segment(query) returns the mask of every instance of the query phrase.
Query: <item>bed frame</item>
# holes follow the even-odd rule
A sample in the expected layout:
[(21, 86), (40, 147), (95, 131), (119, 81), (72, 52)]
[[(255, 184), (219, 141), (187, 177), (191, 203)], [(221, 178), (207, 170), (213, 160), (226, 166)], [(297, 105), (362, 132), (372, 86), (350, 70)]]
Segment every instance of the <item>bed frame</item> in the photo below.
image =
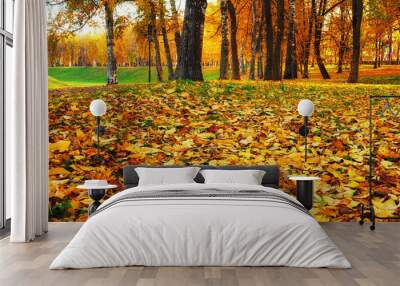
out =
[[(280, 173), (278, 165), (271, 165), (249, 166), (215, 166), (201, 165), (195, 167), (199, 167), (203, 170), (206, 169), (229, 170), (242, 170), (246, 169), (261, 170), (265, 171), (266, 173), (263, 178), (262, 183), (263, 186), (279, 189), (279, 179)], [(128, 165), (123, 168), (123, 174), (124, 188), (126, 189), (138, 186), (139, 178), (135, 170), (136, 167), (152, 167), (157, 168), (186, 167), (184, 166), (154, 166), (132, 165)], [(204, 183), (204, 179), (202, 175), (198, 173), (194, 180), (198, 183)]]

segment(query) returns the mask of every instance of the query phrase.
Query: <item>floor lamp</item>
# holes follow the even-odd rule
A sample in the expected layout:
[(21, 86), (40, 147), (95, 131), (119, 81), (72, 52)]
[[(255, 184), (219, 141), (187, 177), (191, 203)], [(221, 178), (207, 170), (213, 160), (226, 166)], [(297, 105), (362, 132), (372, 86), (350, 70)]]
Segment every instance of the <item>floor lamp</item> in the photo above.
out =
[(304, 157), (304, 161), (306, 164), (307, 160), (307, 137), (309, 133), (308, 122), (309, 117), (311, 116), (314, 111), (314, 105), (312, 101), (308, 99), (301, 99), (299, 103), (297, 109), (300, 115), (304, 117), (304, 125), (300, 127), (299, 132), (300, 135), (304, 137), (305, 150)]
[(100, 136), (104, 135), (105, 130), (104, 126), (101, 126), (101, 116), (102, 116), (106, 113), (107, 109), (106, 103), (102, 100), (101, 99), (97, 99), (97, 100), (92, 101), (90, 105), (90, 112), (95, 116), (96, 120), (96, 127), (95, 132), (97, 136), (97, 150), (96, 163), (98, 163), (102, 161), (100, 155), (100, 149), (99, 151), (100, 145)]

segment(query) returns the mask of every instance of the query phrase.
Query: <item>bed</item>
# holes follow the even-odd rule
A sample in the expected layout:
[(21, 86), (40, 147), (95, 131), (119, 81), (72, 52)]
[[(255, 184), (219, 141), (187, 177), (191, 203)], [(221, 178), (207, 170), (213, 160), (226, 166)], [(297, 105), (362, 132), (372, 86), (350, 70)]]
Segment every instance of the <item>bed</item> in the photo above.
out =
[(142, 186), (138, 186), (139, 177), (136, 171), (138, 166), (126, 166), (123, 171), (125, 190), (113, 196), (102, 204), (81, 228), (72, 240), (50, 265), (50, 269), (109, 267), (141, 265), (148, 266), (272, 266), (350, 268), (350, 264), (343, 254), (320, 226), (297, 200), (279, 190), (279, 168), (275, 166), (256, 166), (248, 167), (228, 166), (222, 167), (198, 166), (203, 169), (235, 170), (252, 169), (265, 171), (260, 185), (204, 183), (204, 178), (199, 172), (194, 179), (195, 183)]

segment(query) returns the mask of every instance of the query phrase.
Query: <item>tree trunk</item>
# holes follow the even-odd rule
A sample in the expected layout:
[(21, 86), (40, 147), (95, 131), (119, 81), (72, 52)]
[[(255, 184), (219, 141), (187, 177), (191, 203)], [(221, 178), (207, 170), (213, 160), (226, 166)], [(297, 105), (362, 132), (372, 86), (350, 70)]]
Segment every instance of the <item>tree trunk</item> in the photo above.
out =
[(243, 74), (246, 72), (246, 66), (244, 56), (244, 46), (243, 41), (242, 41), (240, 49), (240, 73)]
[(340, 38), (339, 43), (338, 60), (337, 73), (342, 73), (343, 71), (343, 65), (346, 48), (345, 27), (345, 5), (343, 2), (340, 6)]
[(207, 6), (207, 0), (187, 0), (186, 3), (185, 8), (180, 54), (180, 60), (178, 66), (178, 78), (199, 81), (203, 81), (202, 66), (202, 49), (205, 17), (205, 13)]
[(309, 17), (308, 27), (308, 31), (305, 45), (304, 54), (304, 61), (303, 66), (304, 64), (304, 69), (303, 78), (309, 78), (309, 72), (308, 65), (309, 61), (310, 53), (311, 42), (313, 29), (315, 13), (316, 9), (316, 0), (311, 0), (311, 9)]
[(250, 64), (249, 79), (251, 80), (255, 80), (255, 64), (257, 49), (257, 2), (256, 0), (252, 0), (252, 27), (251, 48), (251, 55)]
[(166, 26), (165, 21), (165, 8), (163, 0), (159, 0), (160, 18), (160, 23), (163, 40), (165, 54), (166, 62), (168, 70), (168, 79), (170, 80), (174, 79), (174, 73), (171, 55)]
[(267, 80), (272, 80), (273, 78), (273, 70), (274, 48), (274, 37), (272, 20), (271, 5), (272, 0), (263, 0), (264, 20), (265, 37), (266, 53), (266, 61), (264, 69), (264, 79)]
[(295, 58), (295, 49), (294, 28), (295, 30), (294, 24), (295, 4), (295, 0), (289, 0), (289, 11), (288, 24), (287, 43), (286, 56), (285, 67), (284, 78), (287, 79), (293, 79), (297, 77), (296, 71)]
[(353, 37), (353, 50), (352, 55), (351, 68), (348, 80), (349, 83), (354, 83), (358, 81), (361, 46), (360, 44), (361, 32), (361, 25), (363, 13), (363, 0), (352, 0), (352, 11), (353, 17), (352, 15)]
[(284, 18), (285, 14), (284, 7), (284, 0), (277, 0), (277, 30), (275, 43), (273, 57), (273, 80), (281, 80), (282, 78), (281, 69), (282, 47), (282, 43), (284, 32)]
[[(293, 56), (293, 75), (294, 75), (293, 79), (297, 79), (298, 78), (297, 73), (298, 75), (298, 65), (299, 65), (297, 57), (297, 46), (296, 37), (296, 33), (294, 33), (293, 46), (293, 51), (294, 49)], [(296, 31), (296, 28), (293, 30)]]
[(264, 79), (264, 75), (263, 73), (264, 69), (263, 64), (264, 60), (263, 59), (263, 44), (262, 46), (263, 39), (262, 34), (263, 36), (263, 22), (262, 19), (259, 23), (258, 29), (257, 48), (257, 76), (259, 80)]
[(380, 38), (379, 37), (378, 44), (378, 53), (377, 58), (378, 56), (377, 63), (378, 69), (381, 65), (381, 49), (382, 47)]
[(228, 79), (228, 66), (229, 62), (228, 58), (229, 54), (229, 50), (228, 29), (228, 12), (227, 1), (229, 0), (221, 0), (220, 6), (221, 16), (221, 34), (222, 38), (221, 42), (220, 61), (220, 75), (219, 79), (224, 80)]
[(392, 29), (391, 25), (389, 29), (388, 40), (389, 47), (388, 54), (388, 62), (391, 66), (392, 62), (392, 56), (393, 50), (392, 52), (393, 44)]
[(236, 12), (235, 8), (230, 0), (228, 0), (227, 3), (229, 17), (230, 23), (230, 39), (231, 71), (232, 72), (231, 77), (234, 80), (240, 80), (240, 67), (238, 54), (237, 41), (237, 27)]
[(397, 55), (396, 64), (399, 65), (400, 63), (400, 41), (398, 41), (397, 46)]
[(156, 13), (154, 3), (150, 0), (151, 13), (150, 17), (152, 29), (152, 39), (154, 43), (156, 62), (157, 77), (158, 81), (162, 81), (163, 80), (162, 73), (162, 66), (161, 59), (160, 46), (158, 40), (158, 33), (156, 25)]
[(112, 84), (118, 84), (117, 75), (117, 65), (115, 56), (114, 51), (114, 20), (113, 16), (114, 8), (114, 4), (112, 4), (107, 1), (106, 0), (104, 4), (105, 12), (106, 32), (107, 52), (107, 84), (111, 85)]
[(375, 70), (378, 66), (378, 57), (379, 53), (378, 42), (378, 36), (376, 33), (375, 44), (375, 58), (373, 67)]
[(315, 31), (314, 50), (317, 63), (323, 79), (330, 79), (329, 73), (328, 72), (324, 64), (321, 54), (321, 47), (320, 49), (322, 34), (322, 30), (324, 19), (324, 15), (326, 7), (327, 0), (321, 0), (319, 10), (318, 17), (316, 11), (312, 12), (315, 16)]
[[(177, 67), (180, 60), (181, 40), (181, 37), (179, 25), (179, 20), (178, 13), (176, 7), (175, 0), (170, 0), (170, 4), (172, 13), (172, 17), (171, 19), (173, 26), (174, 32), (174, 36), (176, 51), (176, 59)], [(175, 72), (175, 77), (177, 73), (177, 69)]]

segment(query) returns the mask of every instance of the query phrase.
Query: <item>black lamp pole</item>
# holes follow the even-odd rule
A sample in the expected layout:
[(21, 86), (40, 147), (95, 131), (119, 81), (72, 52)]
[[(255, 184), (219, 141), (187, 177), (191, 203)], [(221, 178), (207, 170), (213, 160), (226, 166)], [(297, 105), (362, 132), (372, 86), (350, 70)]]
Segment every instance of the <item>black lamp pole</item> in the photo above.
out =
[(96, 117), (96, 127), (97, 143), (97, 157), (100, 158), (100, 149), (99, 151), (100, 145), (100, 120), (101, 120), (100, 116), (96, 116), (95, 119)]
[(101, 162), (100, 149), (100, 136), (101, 136), (105, 133), (105, 129), (103, 125), (102, 127), (100, 123), (101, 117), (102, 116), (95, 116), (96, 120), (96, 127), (95, 131), (97, 138), (97, 154), (96, 158), (97, 162)]
[(304, 138), (305, 136), (305, 162), (307, 162), (307, 145), (308, 129), (308, 118), (306, 115), (304, 118), (305, 133)]
[(305, 150), (304, 157), (306, 163), (307, 161), (307, 137), (309, 132), (308, 125), (308, 116), (304, 116), (304, 125), (300, 127), (299, 132), (300, 135), (304, 137)]

